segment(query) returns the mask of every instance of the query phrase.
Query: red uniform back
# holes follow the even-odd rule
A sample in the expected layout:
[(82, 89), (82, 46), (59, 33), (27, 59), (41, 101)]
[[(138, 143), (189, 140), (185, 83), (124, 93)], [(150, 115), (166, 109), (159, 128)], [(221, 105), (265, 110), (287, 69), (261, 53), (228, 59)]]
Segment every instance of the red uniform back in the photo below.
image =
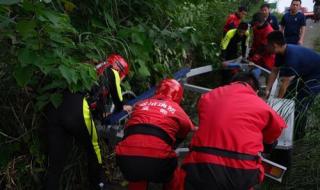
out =
[(267, 51), (267, 38), (268, 34), (272, 32), (273, 30), (272, 26), (270, 24), (266, 23), (265, 25), (261, 27), (256, 27), (258, 26), (253, 27), (253, 43), (252, 43), (250, 60), (261, 66), (271, 69), (273, 66), (275, 62), (275, 55), (273, 54), (269, 54)]
[[(191, 142), (191, 147), (211, 147), (236, 153), (252, 155), (258, 155), (258, 153), (263, 151), (263, 142), (268, 144), (274, 142), (280, 135), (282, 130), (286, 125), (283, 119), (270, 107), (260, 98), (256, 94), (249, 85), (242, 83), (233, 83), (230, 85), (220, 87), (210, 92), (205, 94), (200, 98), (198, 106), (199, 114), (199, 130), (195, 132)], [(246, 169), (256, 169), (260, 168), (262, 177), (264, 173), (261, 164), (253, 160), (240, 160), (192, 151), (184, 160), (184, 164), (196, 163), (211, 163), (226, 166), (233, 168)]]
[(239, 25), (241, 21), (241, 18), (239, 16), (238, 17), (236, 13), (232, 13), (234, 14), (230, 14), (227, 19), (226, 24), (224, 26), (224, 33), (226, 33), (231, 29), (237, 28)]
[[(138, 124), (150, 124), (160, 128), (168, 134), (173, 140), (175, 142), (177, 138), (185, 138), (189, 131), (194, 128), (192, 123), (188, 116), (179, 105), (175, 102), (171, 100), (167, 99), (158, 99), (152, 98), (140, 102), (135, 106), (130, 119), (125, 126), (128, 127)], [(118, 144), (116, 151), (118, 155), (143, 156), (158, 158), (168, 158), (177, 157), (172, 147), (159, 138), (151, 135), (136, 134), (128, 137), (123, 141)]]

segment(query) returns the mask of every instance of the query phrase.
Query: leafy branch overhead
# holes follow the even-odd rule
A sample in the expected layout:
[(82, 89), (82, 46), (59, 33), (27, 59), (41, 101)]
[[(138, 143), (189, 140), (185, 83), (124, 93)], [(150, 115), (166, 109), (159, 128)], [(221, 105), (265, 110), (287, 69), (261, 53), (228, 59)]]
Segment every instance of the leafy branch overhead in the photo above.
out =
[[(214, 17), (218, 14), (224, 15), (223, 10), (210, 11), (216, 7), (222, 8), (234, 2), (223, 1), (188, 3), (176, 1), (166, 3), (159, 1), (110, 1), (106, 0), (88, 1), (70, 1), (66, 0), (50, 1), (33, 1), (29, 0), (19, 1), (10, 1), (2, 0), (0, 3), (1, 23), (3, 34), (1, 41), (7, 41), (9, 55), (17, 58), (10, 63), (14, 69), (14, 77), (19, 85), (31, 87), (40, 96), (47, 94), (46, 102), (50, 100), (49, 92), (55, 89), (68, 89), (72, 91), (84, 91), (90, 89), (97, 79), (95, 75), (93, 66), (86, 63), (98, 62), (105, 59), (108, 54), (116, 52), (121, 54), (128, 59), (132, 69), (131, 76), (132, 81), (147, 81), (152, 84), (187, 64), (192, 65), (196, 61), (215, 61), (217, 49), (211, 42), (215, 39), (213, 33), (221, 33), (215, 29), (222, 25), (221, 19)], [(44, 99), (40, 99), (39, 105), (45, 105)], [(142, 87), (146, 88), (150, 84), (144, 83)]]

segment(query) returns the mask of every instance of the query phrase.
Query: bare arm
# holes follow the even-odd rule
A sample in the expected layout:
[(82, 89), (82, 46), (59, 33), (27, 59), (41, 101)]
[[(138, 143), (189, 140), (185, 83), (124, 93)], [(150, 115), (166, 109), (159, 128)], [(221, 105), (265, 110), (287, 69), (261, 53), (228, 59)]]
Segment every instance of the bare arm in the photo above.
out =
[(284, 33), (284, 29), (285, 27), (281, 25), (280, 24), (280, 29), (279, 30), (283, 33)]
[(283, 98), (287, 90), (288, 86), (289, 86), (291, 81), (293, 80), (295, 76), (290, 76), (288, 77), (283, 77), (281, 81), (281, 85), (279, 91), (278, 98)]
[(286, 92), (291, 80), (289, 79), (292, 77), (283, 77), (281, 81), (281, 85), (279, 91), (278, 98), (283, 98)]
[(279, 70), (279, 68), (275, 67), (273, 67), (271, 71), (271, 73), (268, 78), (266, 90), (266, 98), (268, 97), (271, 89), (275, 80), (276, 80)]
[(300, 30), (300, 38), (298, 43), (301, 45), (303, 44), (304, 40), (305, 32), (305, 28), (307, 27), (303, 26), (302, 26)]

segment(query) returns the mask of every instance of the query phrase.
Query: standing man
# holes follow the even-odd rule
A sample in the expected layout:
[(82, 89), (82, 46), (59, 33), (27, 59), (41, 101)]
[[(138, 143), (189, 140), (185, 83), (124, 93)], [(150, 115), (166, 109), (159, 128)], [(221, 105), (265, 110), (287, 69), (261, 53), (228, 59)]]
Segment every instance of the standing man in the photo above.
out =
[(314, 10), (313, 8), (314, 16), (314, 21), (315, 23), (319, 21), (320, 19), (320, 0), (313, 0), (314, 4)]
[(279, 24), (277, 18), (272, 13), (271, 15), (270, 9), (270, 5), (267, 3), (266, 3), (262, 5), (261, 4), (260, 11), (264, 16), (264, 17), (269, 24), (271, 25), (274, 30), (279, 30)]
[(226, 24), (224, 26), (224, 35), (231, 29), (237, 28), (239, 25), (242, 19), (246, 16), (247, 12), (247, 11), (246, 7), (242, 6), (241, 5), (238, 9), (238, 11), (229, 15), (227, 19)]
[[(91, 187), (92, 190), (99, 190), (106, 189), (106, 177), (102, 165), (102, 160), (97, 131), (93, 120), (97, 119), (104, 120), (106, 112), (104, 108), (106, 102), (110, 94), (114, 102), (117, 111), (125, 110), (130, 111), (131, 107), (123, 105), (120, 85), (120, 81), (129, 73), (129, 66), (125, 59), (120, 56), (115, 54), (108, 57), (107, 61), (97, 67), (97, 72), (100, 84), (91, 94), (91, 101), (87, 100), (86, 93), (74, 93), (67, 90), (63, 93), (63, 98), (62, 102), (57, 108), (50, 104), (46, 109), (48, 152), (49, 163), (47, 175), (46, 190), (57, 190), (61, 189), (60, 180), (68, 154), (71, 152), (73, 140), (87, 153), (88, 167), (88, 176)], [(95, 114), (90, 114), (93, 108)]]
[(199, 122), (199, 128), (195, 133), (192, 138), (190, 146), (190, 150), (183, 162), (180, 179), (184, 179), (183, 188), (179, 189), (190, 190), (207, 190), (211, 189), (220, 190), (247, 190), (251, 188), (255, 185), (262, 182), (264, 175), (264, 170), (260, 160), (259, 153), (264, 151), (264, 144), (273, 144), (280, 135), (282, 130), (286, 125), (284, 120), (268, 105), (257, 95), (259, 83), (252, 73), (240, 73), (233, 78), (231, 84), (219, 87), (201, 96), (198, 104)]
[(280, 21), (281, 28), (279, 30), (283, 32), (285, 37), (286, 43), (291, 44), (295, 44), (302, 45), (304, 41), (305, 29), (306, 23), (306, 19), (304, 15), (304, 14), (299, 11), (301, 7), (301, 0), (292, 0), (290, 7), (290, 11), (286, 13), (285, 14), (282, 18), (281, 23)]
[(166, 184), (170, 181), (177, 166), (177, 156), (173, 148), (181, 142), (194, 127), (188, 116), (179, 105), (183, 95), (183, 89), (180, 83), (173, 79), (166, 79), (161, 81), (156, 90), (155, 96), (149, 99), (144, 100), (140, 102), (135, 106), (130, 118), (125, 127), (123, 140), (117, 145), (116, 150), (117, 162), (124, 176), (129, 182), (128, 190), (146, 190), (148, 187), (148, 182), (161, 183)]
[[(308, 108), (313, 102), (315, 95), (319, 94), (320, 90), (320, 54), (319, 54), (312, 50), (298, 45), (287, 44), (282, 33), (278, 31), (274, 31), (268, 35), (268, 45), (272, 51), (276, 54), (276, 58), (275, 67), (273, 68), (268, 80), (266, 91), (267, 96), (268, 95), (274, 82), (277, 77), (279, 73), (282, 78), (279, 92), (278, 97), (282, 98), (288, 95), (296, 94), (296, 109), (295, 117), (296, 115), (295, 127), (296, 133), (295, 131), (296, 138), (300, 138), (304, 136), (305, 127), (306, 123), (306, 112)], [(289, 92), (293, 90), (297, 91), (297, 95), (295, 92), (291, 93)]]

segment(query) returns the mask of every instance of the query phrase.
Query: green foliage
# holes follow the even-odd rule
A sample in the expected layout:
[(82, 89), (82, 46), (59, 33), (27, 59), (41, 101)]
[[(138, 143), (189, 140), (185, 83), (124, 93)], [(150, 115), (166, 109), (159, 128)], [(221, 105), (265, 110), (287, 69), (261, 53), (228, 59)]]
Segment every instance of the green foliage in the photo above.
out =
[(317, 38), (314, 42), (314, 48), (316, 51), (320, 52), (320, 38)]
[[(211, 63), (217, 63), (222, 27), (228, 14), (236, 10), (238, 5), (243, 4), (252, 7), (255, 1), (243, 0), (217, 0), (209, 1), (205, 0), (195, 1), (167, 0), (163, 1), (155, 0), (142, 1), (134, 0), (123, 1), (115, 0), (96, 0), (92, 1), (60, 0), (53, 1), (49, 0), (0, 0), (0, 42), (2, 46), (0, 53), (0, 118), (1, 122), (0, 137), (0, 189), (40, 189), (45, 177), (46, 159), (41, 148), (43, 144), (40, 125), (42, 120), (41, 110), (49, 103), (58, 106), (62, 99), (61, 91), (68, 90), (73, 92), (88, 91), (98, 80), (92, 63), (104, 60), (106, 56), (112, 53), (119, 53), (127, 59), (131, 67), (130, 75), (123, 85), (126, 89), (130, 88), (138, 94), (153, 85), (164, 77), (169, 76), (182, 67), (193, 67)], [(76, 188), (86, 181), (84, 177), (85, 173), (80, 160), (68, 164), (63, 183), (66, 189)], [(73, 155), (78, 155), (77, 149)]]
[[(13, 76), (21, 87), (28, 86), (42, 96), (38, 101), (39, 108), (45, 104), (44, 102), (50, 101), (56, 105), (60, 96), (50, 96), (49, 93), (54, 89), (58, 89), (62, 90), (67, 88), (72, 91), (81, 91), (90, 89), (96, 78), (94, 69), (89, 65), (83, 63), (84, 59), (81, 53), (81, 47), (77, 38), (79, 34), (76, 29), (72, 26), (68, 15), (54, 11), (41, 2), (23, 1), (19, 6), (7, 7), (3, 7), (1, 23), (8, 23), (6, 28), (4, 28), (4, 34), (3, 41), (12, 39), (14, 35), (14, 41), (8, 42), (8, 54), (13, 57), (18, 57), (10, 62), (7, 63), (14, 68)], [(5, 16), (9, 14), (9, 18), (12, 22), (8, 22)], [(46, 98), (43, 98), (43, 94), (47, 94)]]

